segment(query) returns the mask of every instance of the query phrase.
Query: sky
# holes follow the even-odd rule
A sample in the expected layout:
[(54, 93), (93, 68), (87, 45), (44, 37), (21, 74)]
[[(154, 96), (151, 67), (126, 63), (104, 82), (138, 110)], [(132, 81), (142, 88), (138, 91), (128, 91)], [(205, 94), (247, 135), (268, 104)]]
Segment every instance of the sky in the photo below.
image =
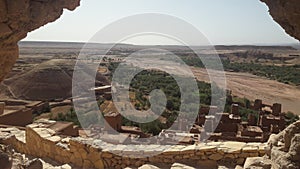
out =
[[(216, 45), (255, 45), (278, 44), (283, 44), (298, 43), (298, 41), (288, 35), (284, 31), (271, 17), (268, 12), (268, 7), (258, 0), (166, 0), (81, 0), (81, 6), (74, 11), (65, 10), (62, 16), (56, 21), (46, 25), (28, 34), (26, 41), (51, 41), (74, 42), (87, 42), (99, 31), (106, 26), (122, 18), (133, 15), (147, 13), (158, 13), (165, 14), (177, 17), (191, 24), (204, 34), (211, 44)], [(176, 44), (176, 42), (166, 38), (151, 36), (142, 36), (137, 38), (128, 39), (124, 43), (153, 45), (160, 44)], [(99, 38), (97, 42), (102, 43), (113, 43)]]

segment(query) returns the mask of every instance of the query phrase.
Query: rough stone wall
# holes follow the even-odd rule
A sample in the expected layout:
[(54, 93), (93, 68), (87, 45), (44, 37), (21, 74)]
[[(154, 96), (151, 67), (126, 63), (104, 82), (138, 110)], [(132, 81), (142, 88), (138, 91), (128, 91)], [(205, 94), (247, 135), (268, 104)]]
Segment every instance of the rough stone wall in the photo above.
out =
[[(72, 164), (81, 168), (96, 168), (100, 169), (105, 168), (124, 168), (128, 166), (133, 166), (138, 167), (144, 164), (156, 163), (167, 164), (172, 164), (176, 162), (182, 163), (195, 162), (217, 162), (215, 163), (223, 162), (235, 164), (243, 164), (247, 157), (256, 157), (265, 155), (265, 150), (266, 144), (258, 143), (226, 142), (219, 142), (205, 143), (197, 145), (184, 146), (180, 145), (173, 146), (167, 149), (163, 146), (159, 145), (153, 145), (145, 146), (143, 151), (137, 151), (136, 145), (110, 145), (99, 140), (95, 140), (79, 138), (64, 138), (54, 135), (55, 132), (50, 129), (45, 128), (41, 128), (37, 125), (33, 124), (28, 126), (25, 133), (24, 131), (19, 133), (17, 129), (13, 128), (0, 129), (0, 143), (10, 145), (19, 152), (43, 158), (50, 158), (62, 163)], [(143, 158), (136, 158), (148, 154), (155, 154), (157, 150), (163, 150), (162, 154), (152, 156)], [(110, 151), (107, 150), (100, 147), (109, 147)], [(111, 153), (111, 150), (118, 154), (118, 155)]]
[(74, 10), (78, 5), (79, 7), (80, 0), (0, 0), (0, 68), (0, 81), (2, 81), (5, 76), (11, 69), (17, 58), (19, 54), (17, 42), (26, 37), (27, 33), (36, 29), (50, 22), (52, 22), (59, 18), (63, 14), (63, 9)]
[[(300, 156), (300, 121), (298, 121), (288, 127), (280, 133), (276, 135), (271, 135), (268, 142), (268, 148), (267, 146), (266, 156), (263, 158), (251, 158), (247, 159), (247, 160), (244, 167), (245, 169), (257, 167), (262, 167), (265, 169), (299, 169), (300, 167), (300, 160), (299, 162)], [(262, 164), (261, 161), (265, 161)], [(268, 164), (269, 165), (264, 165), (264, 164)]]
[(272, 162), (277, 166), (273, 168), (278, 169), (284, 168), (293, 169), (299, 169), (300, 165), (300, 160), (299, 162), (300, 156), (300, 121), (298, 121), (288, 127), (283, 131), (277, 135), (272, 135), (269, 140), (268, 143), (269, 148), (269, 152), (267, 153)]
[(268, 5), (270, 14), (274, 19), (277, 22), (283, 27), (288, 34), (294, 37), (299, 40), (300, 40), (300, 2), (299, 0), (260, 0)]

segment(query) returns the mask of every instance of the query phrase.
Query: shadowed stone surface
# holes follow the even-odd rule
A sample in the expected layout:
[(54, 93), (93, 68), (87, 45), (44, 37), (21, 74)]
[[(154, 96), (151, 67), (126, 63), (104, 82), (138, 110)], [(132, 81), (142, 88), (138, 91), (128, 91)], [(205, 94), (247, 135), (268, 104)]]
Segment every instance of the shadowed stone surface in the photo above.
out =
[(42, 161), (38, 159), (33, 159), (35, 160), (30, 161), (26, 164), (25, 169), (43, 169), (43, 166)]
[(270, 14), (276, 22), (280, 24), (285, 30), (288, 34), (294, 37), (299, 40), (300, 38), (300, 1), (298, 0), (260, 0), (268, 5)]
[(10, 169), (11, 167), (11, 163), (9, 159), (9, 157), (6, 153), (0, 152), (0, 169)]

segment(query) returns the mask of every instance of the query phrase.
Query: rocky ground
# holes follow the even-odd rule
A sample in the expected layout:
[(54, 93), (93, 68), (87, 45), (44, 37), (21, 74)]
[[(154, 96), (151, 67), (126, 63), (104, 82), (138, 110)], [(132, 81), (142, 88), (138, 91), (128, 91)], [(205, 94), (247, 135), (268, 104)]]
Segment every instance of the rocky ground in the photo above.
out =
[(71, 166), (67, 165), (60, 165), (50, 160), (44, 159), (35, 158), (24, 155), (26, 154), (21, 154), (17, 152), (16, 152), (8, 146), (0, 145), (0, 169), (71, 169)]
[(244, 168), (247, 169), (253, 169), (251, 168), (260, 169), (299, 169), (300, 167), (300, 121), (299, 121), (287, 127), (284, 131), (283, 131), (277, 135), (272, 135), (269, 140), (268, 143), (268, 149), (267, 154), (265, 157), (261, 157), (249, 158), (246, 160)]

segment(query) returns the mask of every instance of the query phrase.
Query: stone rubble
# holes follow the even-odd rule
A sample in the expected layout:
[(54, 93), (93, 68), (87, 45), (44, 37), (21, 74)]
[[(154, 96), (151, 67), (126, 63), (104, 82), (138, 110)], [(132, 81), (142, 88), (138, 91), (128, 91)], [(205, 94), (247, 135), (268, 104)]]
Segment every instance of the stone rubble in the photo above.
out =
[(300, 121), (298, 121), (288, 127), (283, 131), (277, 135), (272, 135), (269, 139), (267, 148), (266, 155), (265, 157), (248, 158), (244, 166), (245, 169), (251, 168), (258, 167), (265, 169), (299, 169), (300, 167)]

